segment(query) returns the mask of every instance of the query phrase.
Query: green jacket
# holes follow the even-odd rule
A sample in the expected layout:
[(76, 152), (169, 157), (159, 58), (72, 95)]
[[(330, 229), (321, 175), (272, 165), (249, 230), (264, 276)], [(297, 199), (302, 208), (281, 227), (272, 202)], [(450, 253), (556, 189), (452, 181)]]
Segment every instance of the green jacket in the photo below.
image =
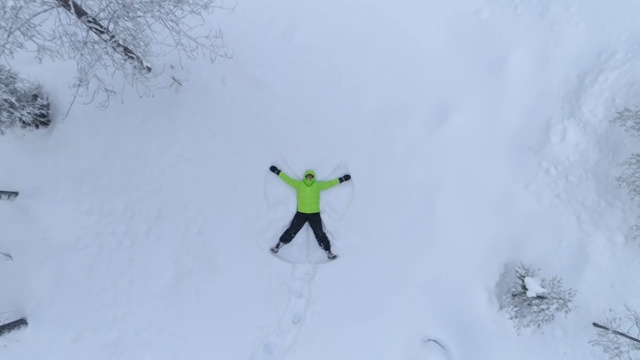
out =
[[(296, 190), (297, 196), (297, 211), (308, 214), (320, 212), (320, 192), (326, 190), (339, 184), (340, 183), (339, 179), (336, 179), (328, 181), (316, 181), (314, 170), (307, 170), (304, 175), (303, 180), (297, 180), (293, 179), (283, 172), (280, 172), (279, 176), (283, 181)], [(314, 179), (306, 179), (307, 174), (312, 174)]]

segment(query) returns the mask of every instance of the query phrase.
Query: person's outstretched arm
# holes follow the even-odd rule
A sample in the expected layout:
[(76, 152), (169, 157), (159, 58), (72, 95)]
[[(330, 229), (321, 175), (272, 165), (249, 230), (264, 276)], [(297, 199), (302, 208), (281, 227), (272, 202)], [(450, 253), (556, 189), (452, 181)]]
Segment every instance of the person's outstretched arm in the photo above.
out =
[(333, 180), (327, 181), (318, 182), (318, 185), (321, 191), (329, 189), (337, 185), (346, 181), (349, 181), (352, 177), (348, 174)]
[(270, 169), (273, 173), (280, 177), (285, 183), (294, 188), (296, 188), (300, 181), (295, 180), (290, 177), (275, 166), (271, 166)]

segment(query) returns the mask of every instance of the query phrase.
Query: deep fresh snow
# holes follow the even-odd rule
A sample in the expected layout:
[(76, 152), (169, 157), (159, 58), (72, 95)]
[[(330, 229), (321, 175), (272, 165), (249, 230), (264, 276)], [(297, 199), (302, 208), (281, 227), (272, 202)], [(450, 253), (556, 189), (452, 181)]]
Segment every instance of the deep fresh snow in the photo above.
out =
[[(0, 308), (6, 321), (26, 315), (29, 328), (0, 338), (0, 357), (6, 359), (165, 359), (399, 360), (446, 359), (476, 359), (606, 359), (587, 343), (595, 334), (590, 322), (600, 320), (607, 309), (640, 308), (638, 281), (640, 247), (628, 237), (639, 211), (614, 183), (618, 163), (638, 147), (637, 142), (608, 123), (615, 111), (638, 104), (640, 64), (638, 1), (561, 1), (359, 1), (291, 2), (279, 1), (239, 1), (235, 12), (221, 12), (210, 21), (221, 25), (235, 59), (185, 63), (177, 76), (185, 80), (180, 91), (159, 91), (154, 97), (141, 99), (130, 89), (104, 112), (78, 102), (67, 119), (42, 132), (11, 134), (0, 139), (0, 189), (21, 191), (15, 202), (0, 201), (0, 251), (10, 253), (15, 261), (0, 261)], [(498, 308), (497, 284), (506, 266), (523, 261), (541, 269), (540, 277), (562, 276), (565, 286), (577, 289), (576, 310), (545, 329), (545, 334), (523, 331), (519, 336)], [(276, 257), (268, 251), (293, 215), (295, 201), (293, 191), (267, 170), (272, 163), (298, 178), (310, 167), (324, 180), (350, 173), (354, 180), (323, 193), (324, 222), (339, 258), (327, 263), (308, 227)], [(67, 86), (73, 74), (72, 64), (15, 62), (17, 70), (43, 82), (61, 119), (73, 95)]]

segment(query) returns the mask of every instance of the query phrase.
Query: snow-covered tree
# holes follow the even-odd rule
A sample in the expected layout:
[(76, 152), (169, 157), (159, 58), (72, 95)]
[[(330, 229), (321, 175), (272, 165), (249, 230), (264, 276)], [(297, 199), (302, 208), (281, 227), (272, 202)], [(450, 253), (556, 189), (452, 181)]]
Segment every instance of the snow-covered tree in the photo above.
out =
[(610, 310), (602, 324), (598, 323), (592, 323), (597, 329), (596, 338), (589, 343), (600, 348), (611, 359), (623, 359), (628, 360), (640, 358), (640, 313), (631, 309), (627, 306), (624, 314), (620, 314)]
[(512, 282), (507, 285), (507, 291), (502, 298), (499, 309), (507, 314), (510, 320), (514, 321), (514, 326), (518, 333), (521, 329), (532, 328), (542, 330), (544, 326), (554, 322), (557, 313), (567, 314), (576, 307), (571, 304), (576, 293), (573, 289), (562, 289), (562, 279), (555, 277), (548, 281), (537, 277), (538, 270), (533, 270), (531, 266), (521, 264), (515, 268), (515, 277)]
[(50, 105), (46, 96), (43, 94), (41, 86), (18, 76), (17, 72), (0, 65), (0, 134), (4, 134), (7, 129), (17, 126), (25, 128), (34, 128), (47, 127), (50, 123)]
[(0, 2), (0, 59), (9, 62), (18, 52), (34, 52), (38, 59), (73, 60), (77, 66), (77, 77), (72, 82), (81, 95), (95, 97), (100, 95), (106, 105), (111, 97), (119, 93), (126, 82), (136, 85), (139, 92), (145, 92), (153, 86), (152, 79), (161, 72), (157, 71), (152, 72), (151, 60), (174, 52), (182, 58), (193, 59), (202, 56), (212, 61), (219, 56), (228, 56), (220, 30), (209, 25), (206, 16), (223, 7), (222, 0), (35, 0), (5, 1)]

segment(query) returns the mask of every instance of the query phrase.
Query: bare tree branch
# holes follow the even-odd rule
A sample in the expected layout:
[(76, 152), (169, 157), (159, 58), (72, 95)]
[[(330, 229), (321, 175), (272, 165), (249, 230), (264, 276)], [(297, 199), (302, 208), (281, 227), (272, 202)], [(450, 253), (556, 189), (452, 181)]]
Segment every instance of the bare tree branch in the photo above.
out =
[(101, 105), (106, 106), (113, 97), (121, 93), (130, 85), (142, 96), (152, 93), (153, 88), (166, 87), (166, 82), (158, 79), (162, 74), (163, 66), (155, 65), (160, 59), (170, 56), (173, 61), (192, 60), (202, 58), (213, 62), (219, 57), (230, 58), (231, 54), (224, 43), (220, 29), (210, 24), (213, 12), (222, 9), (231, 10), (222, 3), (230, 0), (29, 0), (19, 1), (0, 1), (0, 58), (10, 65), (13, 58), (17, 53), (33, 53), (38, 60), (50, 59), (75, 62), (77, 69), (75, 79), (68, 79), (79, 98), (100, 99)]
[(120, 54), (133, 64), (138, 70), (148, 73), (152, 70), (150, 65), (128, 47), (119, 42), (114, 34), (113, 34), (94, 17), (89, 15), (75, 0), (58, 0), (58, 3), (66, 10), (73, 14), (85, 25), (93, 32), (98, 35), (101, 39), (109, 44), (116, 52)]
[(626, 334), (616, 330), (610, 328), (595, 322), (591, 324), (596, 328), (610, 332), (614, 334), (635, 342), (640, 343), (640, 340), (636, 338), (630, 336)]
[(612, 310), (608, 311), (603, 322), (599, 323), (594, 322), (593, 326), (597, 328), (596, 337), (592, 340), (588, 342), (592, 345), (598, 347), (607, 355), (612, 359), (636, 359), (640, 350), (640, 314), (627, 306), (624, 315)]

